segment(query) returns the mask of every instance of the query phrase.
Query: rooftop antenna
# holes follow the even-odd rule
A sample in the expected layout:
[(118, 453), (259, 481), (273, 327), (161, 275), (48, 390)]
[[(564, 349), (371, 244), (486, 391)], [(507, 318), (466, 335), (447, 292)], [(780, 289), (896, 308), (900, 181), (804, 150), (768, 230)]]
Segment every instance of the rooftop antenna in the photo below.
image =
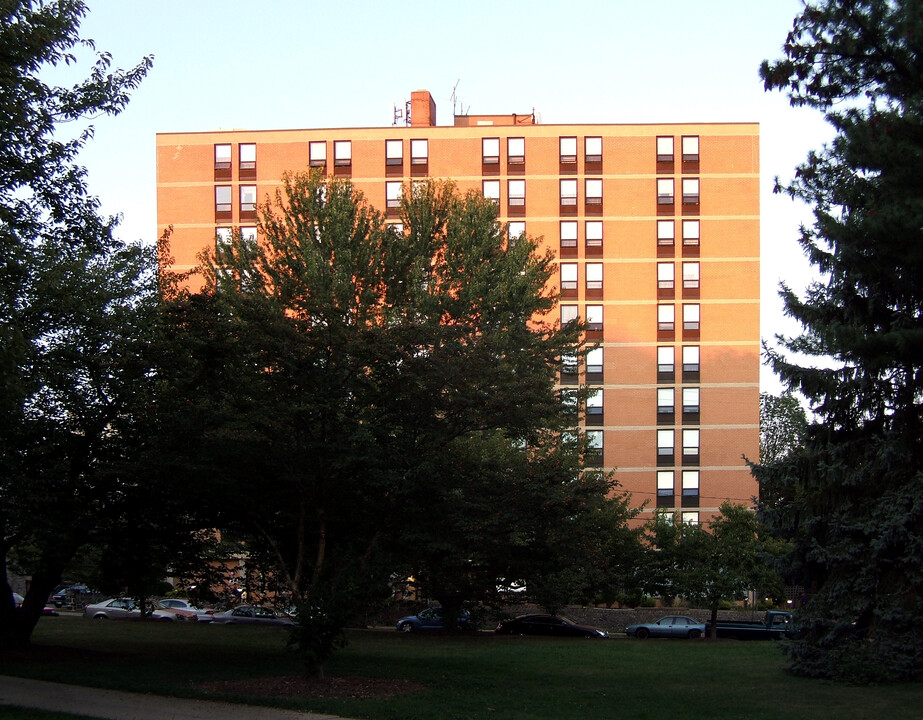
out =
[(460, 79), (455, 82), (450, 98), (453, 105), (453, 114), (457, 116), (460, 115), (466, 115), (467, 113), (462, 103), (457, 97), (457, 89)]
[(411, 123), (411, 101), (405, 101), (403, 109), (396, 104), (393, 105), (393, 121), (392, 126), (398, 126), (402, 124), (409, 126)]

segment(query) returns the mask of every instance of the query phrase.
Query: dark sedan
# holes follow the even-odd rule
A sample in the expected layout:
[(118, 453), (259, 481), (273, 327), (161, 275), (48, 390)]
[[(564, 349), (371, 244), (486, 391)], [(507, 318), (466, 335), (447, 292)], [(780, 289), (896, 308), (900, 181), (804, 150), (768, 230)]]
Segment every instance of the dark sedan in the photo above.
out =
[(565, 618), (549, 615), (525, 615), (509, 620), (502, 621), (494, 631), (499, 634), (532, 635), (555, 637), (574, 637), (605, 638), (609, 636), (606, 631), (590, 626), (579, 625)]

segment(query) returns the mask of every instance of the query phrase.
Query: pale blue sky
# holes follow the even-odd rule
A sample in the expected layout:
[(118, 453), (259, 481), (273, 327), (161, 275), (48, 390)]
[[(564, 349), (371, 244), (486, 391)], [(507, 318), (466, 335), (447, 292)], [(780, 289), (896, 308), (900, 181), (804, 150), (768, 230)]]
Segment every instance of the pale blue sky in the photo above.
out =
[[(391, 125), (394, 104), (401, 105), (415, 89), (427, 88), (436, 100), (438, 125), (451, 124), (453, 86), (463, 108), (472, 113), (539, 113), (543, 124), (729, 121), (756, 121), (761, 125), (762, 301), (761, 336), (770, 337), (784, 327), (776, 290), (780, 278), (801, 289), (810, 275), (796, 242), (798, 224), (808, 218), (806, 209), (771, 193), (774, 176), (789, 178), (809, 149), (819, 147), (831, 134), (817, 112), (791, 109), (781, 93), (764, 93), (758, 74), (760, 60), (778, 57), (801, 0), (663, 0), (655, 3), (620, 0), (471, 0), (467, 2), (352, 0), (320, 2), (313, 0), (196, 0), (137, 3), (120, 0), (87, 0), (90, 11), (80, 31), (125, 68), (147, 53), (155, 56), (153, 68), (122, 116), (96, 120), (96, 137), (82, 155), (92, 191), (102, 199), (104, 212), (124, 214), (120, 233), (126, 239), (156, 239), (155, 140), (156, 132)], [(762, 388), (777, 392), (777, 381), (764, 369)]]

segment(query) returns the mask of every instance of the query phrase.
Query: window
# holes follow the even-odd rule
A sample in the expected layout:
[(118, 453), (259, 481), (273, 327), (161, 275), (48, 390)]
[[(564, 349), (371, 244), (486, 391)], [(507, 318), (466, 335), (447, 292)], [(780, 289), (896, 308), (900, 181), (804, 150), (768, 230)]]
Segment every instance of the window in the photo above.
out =
[(571, 304), (560, 304), (561, 318), (561, 322), (562, 326), (578, 318), (578, 306)]
[(512, 137), (507, 139), (507, 158), (509, 164), (515, 164), (519, 165), (524, 164), (525, 159), (524, 146), (524, 138), (519, 137), (513, 138)]
[(313, 141), (309, 143), (309, 161), (310, 167), (326, 167), (326, 142), (322, 141)]
[(591, 391), (587, 396), (586, 403), (586, 410), (587, 416), (603, 416), (603, 389), (596, 389)]
[(683, 329), (686, 331), (698, 331), (700, 328), (700, 308), (699, 304), (683, 304)]
[(602, 205), (603, 187), (603, 183), (601, 179), (592, 178), (592, 179), (585, 179), (585, 201), (586, 205)]
[(682, 178), (682, 204), (693, 205), (699, 204), (699, 178)]
[(577, 247), (577, 242), (578, 226), (577, 221), (560, 221), (560, 229), (561, 247)]
[(243, 176), (244, 171), (248, 171), (255, 172), (256, 168), (256, 143), (241, 143), (239, 146), (239, 168)]
[(682, 267), (683, 275), (683, 289), (699, 289), (700, 283), (699, 270), (700, 272), (700, 266), (698, 262), (684, 262)]
[(670, 178), (659, 178), (657, 181), (657, 201), (658, 205), (669, 205), (674, 203), (674, 181)]
[(603, 305), (586, 305), (586, 318), (588, 326), (588, 330), (594, 332), (601, 332), (603, 329)]
[(492, 200), (495, 204), (499, 204), (500, 200), (500, 180), (484, 180), (482, 184), (483, 194), (486, 199)]
[(657, 503), (658, 507), (669, 507), (673, 505), (674, 487), (674, 474), (672, 470), (657, 470)]
[(682, 493), (684, 497), (689, 496), (694, 496), (697, 498), (699, 494), (699, 470), (682, 470)]
[(672, 163), (674, 160), (674, 138), (671, 136), (658, 136), (656, 139), (656, 155), (657, 162), (667, 162)]
[(698, 463), (700, 449), (699, 445), (700, 433), (699, 429), (682, 429), (682, 444), (683, 462)]
[(482, 138), (482, 163), (486, 165), (498, 165), (500, 160), (500, 138)]
[(232, 228), (228, 227), (218, 227), (216, 230), (216, 250), (219, 252), (226, 250), (232, 245)]
[(257, 228), (254, 226), (240, 226), (239, 231), (242, 242), (251, 244), (256, 242), (257, 234)]
[(675, 229), (673, 220), (657, 220), (657, 241), (659, 246), (672, 246), (674, 243), (674, 237)]
[(587, 443), (586, 464), (591, 465), (601, 465), (603, 461), (603, 430), (586, 430)]
[(585, 163), (602, 163), (602, 137), (586, 137), (584, 142), (585, 146)]
[(402, 190), (402, 183), (398, 181), (385, 182), (386, 196), (386, 207), (389, 209), (396, 209), (400, 207)]
[(682, 136), (682, 162), (699, 162), (699, 136)]
[(214, 144), (214, 176), (215, 180), (223, 180), (227, 181), (231, 180), (231, 144)]
[(683, 244), (685, 246), (698, 246), (700, 238), (700, 229), (699, 220), (682, 220)]
[(411, 139), (410, 143), (411, 157), (411, 165), (424, 165), (428, 164), (428, 139)]
[(603, 374), (603, 348), (599, 347), (588, 351), (586, 355), (586, 370), (587, 374)]
[(684, 511), (681, 515), (681, 521), (683, 524), (698, 525), (699, 523), (699, 511)]
[(683, 414), (698, 414), (700, 411), (700, 389), (696, 387), (686, 387), (682, 389), (682, 410)]
[(675, 307), (671, 304), (658, 304), (658, 331), (673, 331), (675, 328)]
[(399, 139), (385, 140), (386, 166), (402, 166), (403, 162), (403, 142)]
[(562, 291), (566, 292), (571, 291), (576, 294), (578, 279), (578, 272), (577, 263), (561, 263), (560, 267), (561, 287)]
[(658, 373), (674, 373), (674, 348), (671, 346), (658, 346), (657, 351)]
[(252, 214), (256, 212), (257, 193), (256, 185), (241, 185), (239, 189), (240, 195), (240, 210), (241, 214)]
[(560, 154), (560, 164), (576, 164), (577, 160), (577, 137), (561, 137), (559, 142)]
[(570, 388), (572, 389), (564, 389), (560, 390), (560, 397), (564, 411), (575, 420), (578, 412), (578, 390)]
[(586, 263), (585, 267), (586, 285), (586, 290), (602, 290), (603, 286), (603, 263)]
[(657, 432), (657, 451), (658, 459), (669, 459), (671, 463), (674, 453), (674, 431), (671, 429), (659, 429)]
[(523, 207), (525, 204), (525, 180), (519, 179), (510, 179), (508, 182), (508, 201), (510, 206)]
[(668, 414), (672, 417), (675, 409), (674, 402), (675, 393), (673, 388), (657, 388), (657, 411), (658, 415), (664, 415)]
[(601, 248), (603, 244), (603, 222), (598, 220), (589, 220), (585, 222), (585, 241), (587, 247), (594, 247)]
[(225, 214), (230, 215), (232, 211), (232, 188), (228, 185), (220, 185), (215, 187), (215, 204), (216, 214), (222, 215)]
[(573, 179), (562, 179), (560, 182), (560, 202), (561, 206), (567, 206), (576, 207), (577, 203), (577, 180)]
[(525, 235), (526, 231), (526, 223), (522, 221), (516, 221), (514, 222), (509, 222), (507, 231), (510, 241), (514, 241)]
[(670, 262), (657, 263), (657, 271), (658, 289), (661, 290), (674, 289), (674, 264)]
[(575, 382), (578, 371), (578, 362), (577, 355), (573, 354), (564, 354), (561, 358), (561, 373), (574, 379), (571, 381)]
[(402, 236), (404, 233), (404, 226), (402, 222), (394, 222), (392, 223), (388, 223), (387, 226), (389, 228), (395, 233)]
[(682, 371), (685, 373), (698, 373), (700, 369), (700, 350), (699, 346), (683, 346), (682, 351)]
[(351, 141), (334, 141), (334, 167), (351, 167)]

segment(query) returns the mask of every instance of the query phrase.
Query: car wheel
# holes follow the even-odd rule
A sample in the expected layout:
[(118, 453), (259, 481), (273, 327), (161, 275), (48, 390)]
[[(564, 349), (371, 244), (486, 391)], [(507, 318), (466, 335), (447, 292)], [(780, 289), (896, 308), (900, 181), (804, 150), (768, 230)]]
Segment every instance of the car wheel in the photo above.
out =
[(404, 632), (413, 632), (414, 628), (413, 624), (409, 622), (402, 622), (399, 627), (399, 631)]
[(107, 615), (103, 614), (98, 614), (94, 616), (94, 619), (99, 620), (107, 620), (109, 619)]
[(701, 637), (701, 631), (697, 629), (693, 629), (695, 630), (690, 630), (688, 634), (688, 638), (693, 639), (697, 639)]
[(636, 632), (636, 637), (643, 640), (650, 636), (650, 631), (645, 628), (639, 628)]

